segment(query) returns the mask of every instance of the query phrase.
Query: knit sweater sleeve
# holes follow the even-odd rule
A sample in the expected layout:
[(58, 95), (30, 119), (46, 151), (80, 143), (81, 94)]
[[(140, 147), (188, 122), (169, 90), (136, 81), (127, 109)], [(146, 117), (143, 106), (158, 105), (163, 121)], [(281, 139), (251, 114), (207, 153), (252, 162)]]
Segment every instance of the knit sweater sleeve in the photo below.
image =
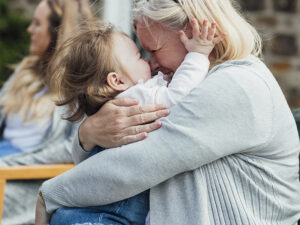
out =
[(51, 213), (61, 206), (75, 206), (80, 207), (107, 204), (131, 197), (160, 183), (178, 174), (192, 170), (231, 154), (239, 153), (254, 154), (258, 146), (266, 145), (271, 135), (272, 103), (268, 86), (265, 81), (248, 69), (237, 65), (231, 65), (211, 73), (209, 77), (197, 87), (177, 105), (171, 109), (171, 114), (166, 118), (161, 119), (163, 126), (158, 130), (149, 134), (148, 138), (143, 141), (101, 152), (87, 159), (71, 170), (59, 176), (44, 183), (41, 189), (46, 202), (47, 211)]

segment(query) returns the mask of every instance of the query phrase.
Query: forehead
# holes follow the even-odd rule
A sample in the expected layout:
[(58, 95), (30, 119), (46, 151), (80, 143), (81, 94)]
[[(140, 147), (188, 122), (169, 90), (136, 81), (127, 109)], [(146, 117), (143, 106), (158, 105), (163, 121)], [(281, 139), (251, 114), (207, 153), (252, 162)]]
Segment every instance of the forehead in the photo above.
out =
[(47, 18), (50, 14), (50, 7), (48, 5), (47, 1), (44, 0), (40, 2), (37, 7), (35, 11), (34, 16), (36, 18), (42, 19), (43, 18)]
[(127, 36), (121, 33), (117, 32), (116, 31), (113, 35), (113, 39), (114, 45), (115, 45), (117, 50), (124, 49), (128, 50), (132, 50), (136, 51), (138, 49), (135, 43)]
[(163, 29), (163, 27), (157, 23), (153, 22), (154, 21), (149, 21), (149, 24), (145, 24), (144, 20), (140, 19), (141, 20), (137, 21), (136, 27), (137, 35), (143, 48), (146, 50), (155, 50), (161, 46), (165, 41), (167, 41), (165, 33), (167, 29)]

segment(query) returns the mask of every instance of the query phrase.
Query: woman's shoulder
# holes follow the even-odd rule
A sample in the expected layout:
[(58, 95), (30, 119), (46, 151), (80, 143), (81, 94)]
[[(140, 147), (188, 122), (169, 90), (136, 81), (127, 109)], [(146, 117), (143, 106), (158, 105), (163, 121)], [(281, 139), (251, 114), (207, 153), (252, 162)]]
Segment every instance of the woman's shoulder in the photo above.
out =
[(253, 55), (250, 55), (246, 57), (241, 59), (235, 60), (229, 60), (215, 66), (209, 71), (209, 74), (220, 72), (224, 70), (228, 71), (229, 70), (233, 72), (231, 73), (238, 73), (242, 71), (245, 72), (247, 71), (248, 73), (255, 72), (257, 73), (262, 72), (269, 72), (265, 64), (257, 57)]
[(208, 77), (222, 79), (230, 80), (241, 86), (249, 88), (250, 91), (253, 90), (272, 91), (276, 90), (276, 92), (281, 92), (278, 84), (272, 73), (262, 61), (258, 58), (252, 55), (250, 55), (242, 59), (236, 60), (230, 60), (216, 66), (211, 69), (208, 74)]

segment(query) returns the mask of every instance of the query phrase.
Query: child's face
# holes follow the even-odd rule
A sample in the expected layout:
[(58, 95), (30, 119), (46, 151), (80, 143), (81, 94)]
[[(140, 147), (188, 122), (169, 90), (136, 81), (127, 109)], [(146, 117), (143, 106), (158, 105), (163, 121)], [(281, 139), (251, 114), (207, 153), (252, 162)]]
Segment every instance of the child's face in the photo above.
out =
[(114, 41), (115, 53), (118, 57), (124, 69), (127, 73), (127, 81), (129, 86), (132, 86), (136, 84), (139, 80), (143, 80), (144, 82), (150, 79), (151, 77), (151, 73), (150, 66), (148, 62), (142, 58), (139, 50), (135, 43), (129, 38), (127, 36), (119, 34), (114, 34)]

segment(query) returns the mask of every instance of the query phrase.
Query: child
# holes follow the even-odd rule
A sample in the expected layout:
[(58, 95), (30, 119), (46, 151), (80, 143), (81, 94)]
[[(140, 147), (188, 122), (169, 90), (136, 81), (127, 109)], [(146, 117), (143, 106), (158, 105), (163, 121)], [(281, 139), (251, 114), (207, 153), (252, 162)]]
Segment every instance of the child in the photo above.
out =
[[(223, 39), (224, 35), (215, 38), (215, 31), (216, 27), (214, 22), (209, 29), (206, 21), (204, 21), (201, 33), (195, 19), (191, 22), (193, 38), (188, 39), (184, 32), (180, 31), (180, 38), (188, 52), (184, 60), (173, 76), (160, 73), (152, 78), (149, 64), (141, 56), (137, 47), (132, 40), (122, 33), (115, 31), (110, 24), (102, 24), (80, 33), (68, 41), (57, 53), (65, 56), (54, 68), (53, 73), (56, 77), (61, 98), (58, 105), (68, 105), (70, 113), (67, 118), (70, 122), (82, 119), (86, 115), (91, 115), (99, 110), (104, 103), (116, 97), (129, 97), (138, 99), (140, 104), (158, 103), (165, 104), (170, 107), (177, 103), (205, 78), (209, 68), (209, 62), (208, 57), (215, 45)], [(128, 224), (144, 225), (149, 208), (149, 193), (146, 191), (128, 199), (105, 206), (95, 206), (83, 208), (59, 208), (51, 219), (51, 225), (61, 224), (72, 224), (88, 222), (92, 224)], [(96, 147), (90, 156), (104, 149)], [(61, 218), (68, 221), (63, 222)]]

